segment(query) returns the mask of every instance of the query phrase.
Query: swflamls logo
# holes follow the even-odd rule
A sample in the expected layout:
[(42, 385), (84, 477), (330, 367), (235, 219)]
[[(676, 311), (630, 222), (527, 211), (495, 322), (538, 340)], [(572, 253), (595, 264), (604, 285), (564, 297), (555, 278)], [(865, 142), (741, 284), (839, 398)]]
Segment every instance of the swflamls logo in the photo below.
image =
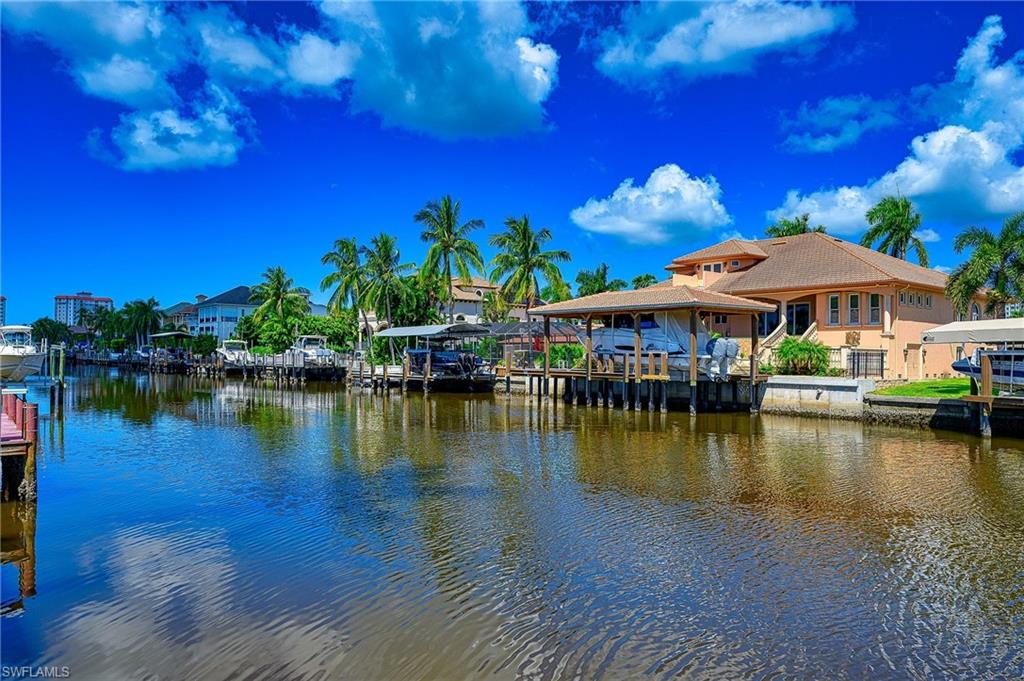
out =
[(66, 666), (11, 666), (5, 665), (0, 668), (0, 678), (11, 679), (61, 679), (70, 677), (70, 668)]

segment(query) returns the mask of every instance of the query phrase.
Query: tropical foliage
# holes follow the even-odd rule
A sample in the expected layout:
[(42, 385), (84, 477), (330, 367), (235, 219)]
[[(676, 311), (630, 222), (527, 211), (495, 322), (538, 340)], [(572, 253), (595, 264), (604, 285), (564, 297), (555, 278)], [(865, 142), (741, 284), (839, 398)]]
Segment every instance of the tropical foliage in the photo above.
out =
[(916, 234), (921, 222), (921, 215), (916, 211), (908, 197), (891, 195), (884, 197), (866, 213), (865, 217), (870, 226), (862, 238), (861, 245), (871, 248), (877, 243), (877, 250), (901, 259), (906, 260), (909, 252), (914, 252), (921, 266), (928, 267), (928, 255), (923, 242)]
[(803, 375), (823, 375), (828, 373), (830, 361), (830, 348), (819, 341), (801, 340), (795, 337), (789, 336), (782, 340), (775, 352), (775, 371), (780, 374)]
[(414, 220), (425, 226), (420, 238), (430, 245), (420, 272), (421, 277), (441, 276), (447, 283), (447, 295), (449, 322), (454, 322), (454, 298), (453, 275), (457, 274), (460, 281), (470, 284), (472, 271), (483, 272), (483, 261), (478, 247), (469, 237), (469, 233), (484, 226), (483, 220), (472, 219), (460, 224), (461, 202), (446, 195), (439, 201), (430, 201), (414, 216)]
[(329, 311), (334, 314), (338, 314), (345, 309), (346, 303), (352, 310), (358, 310), (367, 339), (371, 336), (371, 329), (361, 295), (366, 288), (367, 272), (362, 259), (362, 254), (354, 238), (336, 240), (333, 249), (322, 256), (321, 263), (332, 267), (332, 271), (322, 279), (320, 286), (321, 291), (333, 289), (327, 305)]
[(260, 323), (269, 316), (274, 316), (280, 321), (307, 313), (309, 309), (309, 290), (302, 287), (297, 287), (281, 266), (267, 268), (263, 275), (263, 281), (252, 288), (250, 297), (250, 301), (259, 305), (253, 313), (255, 323)]
[(601, 263), (593, 270), (579, 270), (576, 279), (578, 296), (585, 296), (609, 291), (618, 291), (627, 288), (627, 282), (618, 278), (609, 280), (609, 266), (605, 263)]
[(484, 294), (481, 305), (482, 319), (486, 323), (494, 323), (505, 322), (510, 319), (510, 305), (506, 298), (496, 291), (491, 291)]
[(32, 323), (32, 332), (33, 340), (37, 342), (42, 339), (46, 339), (50, 345), (70, 342), (72, 338), (72, 334), (68, 325), (48, 317), (43, 317)]
[(149, 335), (161, 330), (163, 319), (158, 301), (151, 297), (146, 300), (138, 300), (126, 303), (122, 309), (123, 324), (121, 329), (123, 334), (133, 339), (137, 348), (148, 342)]
[(1006, 219), (998, 235), (986, 228), (973, 226), (967, 228), (957, 236), (954, 242), (954, 250), (958, 253), (971, 248), (970, 257), (953, 271), (947, 282), (946, 294), (958, 312), (966, 314), (973, 298), (983, 288), (989, 288), (987, 307), (989, 312), (1013, 299), (1020, 300), (1024, 295), (1024, 212), (1020, 212)]
[(655, 275), (649, 273), (645, 273), (632, 278), (631, 284), (633, 289), (640, 289), (649, 287), (653, 285), (658, 281)]
[(490, 244), (499, 250), (492, 263), (491, 279), (500, 283), (500, 289), (507, 300), (525, 303), (527, 315), (541, 295), (540, 278), (549, 286), (563, 286), (564, 282), (557, 263), (570, 262), (571, 257), (566, 250), (546, 250), (545, 246), (553, 237), (547, 228), (533, 229), (526, 214), (520, 218), (510, 217), (505, 220), (505, 231), (491, 237)]
[(541, 299), (547, 303), (552, 303), (564, 301), (570, 299), (572, 295), (570, 287), (566, 281), (561, 281), (554, 284), (550, 284), (544, 287), (541, 291)]
[(792, 219), (786, 218), (779, 219), (776, 223), (768, 227), (765, 231), (766, 235), (773, 238), (782, 237), (793, 236), (801, 234), (814, 232), (823, 233), (826, 231), (824, 226), (820, 224), (812, 228), (809, 224), (810, 216), (807, 212)]

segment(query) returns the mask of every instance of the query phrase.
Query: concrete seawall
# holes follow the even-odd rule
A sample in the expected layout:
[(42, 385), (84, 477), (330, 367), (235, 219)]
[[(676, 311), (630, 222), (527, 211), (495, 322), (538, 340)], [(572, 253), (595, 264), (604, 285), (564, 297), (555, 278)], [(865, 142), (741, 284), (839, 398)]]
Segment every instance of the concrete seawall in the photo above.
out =
[(859, 420), (863, 418), (865, 395), (875, 389), (875, 381), (871, 379), (853, 379), (833, 377), (803, 376), (772, 376), (766, 383), (760, 411), (767, 413)]

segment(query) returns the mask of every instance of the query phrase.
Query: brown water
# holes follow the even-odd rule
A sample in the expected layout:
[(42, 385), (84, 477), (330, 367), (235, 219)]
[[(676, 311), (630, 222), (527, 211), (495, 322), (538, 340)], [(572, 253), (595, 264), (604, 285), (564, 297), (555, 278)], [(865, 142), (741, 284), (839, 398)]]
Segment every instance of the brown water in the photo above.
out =
[(868, 427), (859, 424), (765, 416), (652, 414), (523, 402), (523, 397), (373, 396), (313, 385), (304, 391), (257, 389), (234, 382), (90, 373), (69, 385), (63, 420), (43, 419), (38, 504), (3, 508), (4, 556), (30, 548), (35, 560), (3, 565), (1, 639), (3, 665), (67, 665), (73, 679), (296, 679), (356, 679), (772, 677), (859, 678), (1020, 677), (1024, 668), (1024, 441)]

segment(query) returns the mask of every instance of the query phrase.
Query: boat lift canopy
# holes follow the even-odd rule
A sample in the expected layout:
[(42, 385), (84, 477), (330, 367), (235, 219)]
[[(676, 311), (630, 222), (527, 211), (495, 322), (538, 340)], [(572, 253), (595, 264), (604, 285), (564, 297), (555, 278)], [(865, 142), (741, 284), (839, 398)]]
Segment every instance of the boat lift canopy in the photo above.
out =
[(1024, 317), (1013, 319), (1003, 319), (964, 321), (954, 322), (922, 332), (921, 343), (930, 344), (938, 343), (957, 344), (971, 343), (978, 344), (992, 344), (1005, 343), (1024, 344)]
[(481, 325), (468, 323), (457, 323), (453, 324), (446, 324), (398, 327), (393, 327), (377, 332), (374, 337), (420, 337), (435, 340), (447, 340), (486, 336), (491, 335), (490, 329)]
[(152, 339), (173, 338), (192, 338), (191, 334), (185, 331), (177, 330), (175, 331), (163, 332), (151, 334), (148, 338)]

